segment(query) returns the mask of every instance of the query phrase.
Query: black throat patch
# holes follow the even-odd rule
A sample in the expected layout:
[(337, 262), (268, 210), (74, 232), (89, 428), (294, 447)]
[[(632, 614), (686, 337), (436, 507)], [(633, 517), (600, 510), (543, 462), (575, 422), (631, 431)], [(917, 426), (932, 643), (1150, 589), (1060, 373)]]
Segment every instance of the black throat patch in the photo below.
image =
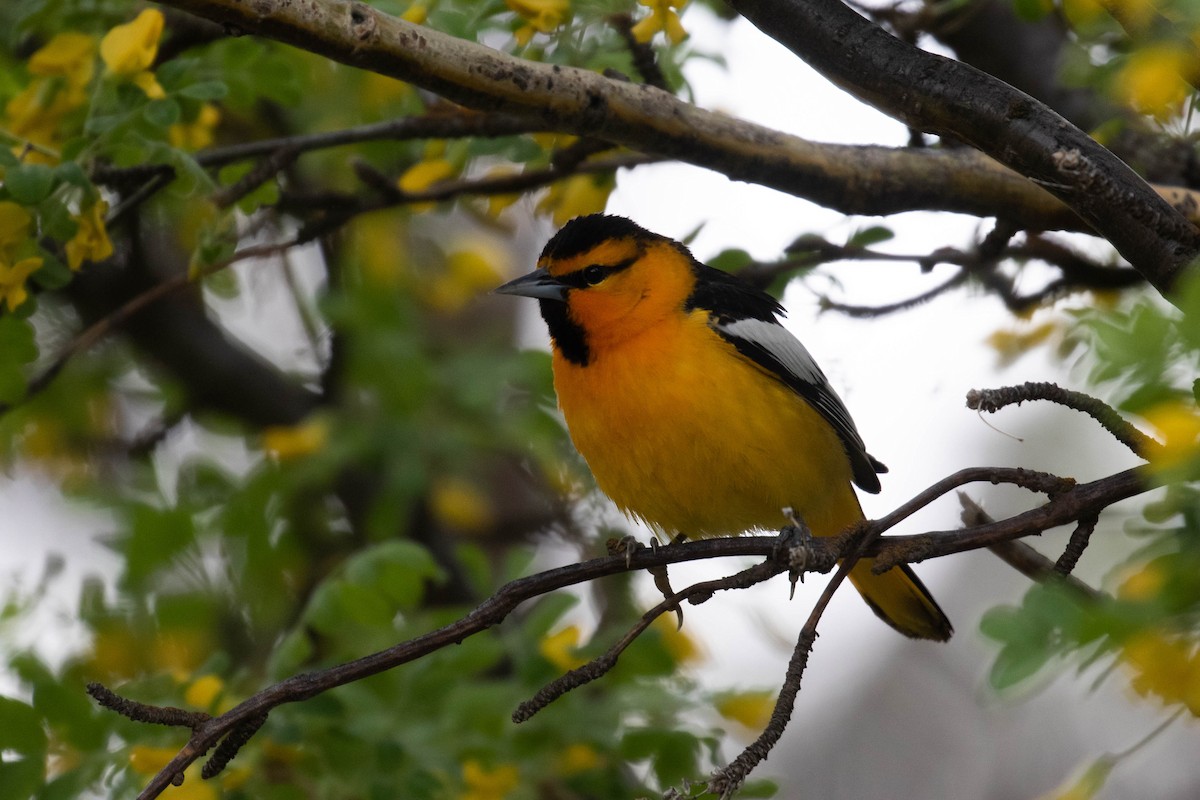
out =
[(583, 367), (589, 363), (590, 354), (584, 329), (570, 317), (567, 302), (543, 299), (539, 301), (540, 313), (547, 326), (556, 348), (570, 363)]

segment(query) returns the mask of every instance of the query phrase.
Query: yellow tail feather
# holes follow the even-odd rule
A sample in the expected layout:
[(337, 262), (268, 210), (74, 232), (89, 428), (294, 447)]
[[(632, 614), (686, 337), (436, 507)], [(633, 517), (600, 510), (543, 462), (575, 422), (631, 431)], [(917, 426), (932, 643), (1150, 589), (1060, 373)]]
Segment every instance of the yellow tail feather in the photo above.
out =
[(875, 613), (896, 630), (911, 638), (947, 641), (953, 632), (951, 623), (920, 580), (906, 564), (877, 575), (871, 572), (873, 560), (865, 559), (858, 562), (848, 575), (849, 579)]

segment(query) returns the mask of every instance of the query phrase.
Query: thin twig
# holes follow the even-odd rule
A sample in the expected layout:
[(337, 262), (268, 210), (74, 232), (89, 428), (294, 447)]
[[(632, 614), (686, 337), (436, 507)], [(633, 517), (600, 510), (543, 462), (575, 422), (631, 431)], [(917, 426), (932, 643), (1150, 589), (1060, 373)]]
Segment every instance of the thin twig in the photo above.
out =
[[(1019, 540), (1008, 540), (991, 545), (987, 548), (996, 556), (1025, 576), (1037, 582), (1057, 581), (1090, 599), (1099, 599), (1103, 594), (1075, 577), (1058, 571), (1055, 564), (1027, 543)], [(959, 499), (963, 509), (961, 517), (965, 527), (973, 527), (991, 523), (996, 521), (964, 492), (959, 492)]]
[(868, 525), (859, 525), (847, 540), (851, 549), (827, 584), (801, 630), (787, 668), (783, 682), (769, 721), (763, 732), (730, 763), (713, 774), (708, 785), (709, 791), (718, 794), (723, 800), (732, 796), (758, 764), (765, 760), (778, 742), (791, 718), (809, 657), (817, 636), (817, 626), (832, 597), (869, 546), (877, 539), (881, 531)]
[(965, 270), (961, 270), (948, 280), (929, 290), (916, 296), (888, 304), (876, 306), (866, 306), (846, 304), (834, 301), (825, 296), (819, 299), (819, 309), (838, 312), (854, 318), (873, 318), (911, 309), (928, 302), (949, 291), (965, 283), (971, 274)]
[(1114, 409), (1098, 399), (1083, 393), (1063, 388), (1049, 382), (1028, 382), (1022, 385), (983, 390), (971, 390), (967, 395), (966, 401), (968, 408), (985, 412), (993, 413), (1008, 405), (1019, 404), (1028, 400), (1045, 400), (1077, 410), (1090, 416), (1119, 441), (1141, 458), (1149, 459), (1161, 450), (1162, 445), (1139, 430), (1125, 419)]
[(213, 718), (206, 713), (171, 707), (155, 706), (142, 703), (122, 697), (99, 683), (93, 682), (86, 685), (86, 691), (100, 705), (131, 720), (138, 722), (175, 727), (185, 727), (195, 730)]
[(786, 560), (769, 559), (724, 578), (699, 582), (669, 596), (642, 615), (638, 622), (604, 653), (580, 667), (571, 670), (540, 689), (531, 699), (521, 703), (512, 715), (513, 722), (520, 723), (526, 721), (559, 697), (604, 675), (615, 666), (619, 657), (629, 645), (663, 614), (672, 611), (685, 601), (697, 605), (709, 599), (718, 591), (747, 588), (767, 580), (789, 569)]

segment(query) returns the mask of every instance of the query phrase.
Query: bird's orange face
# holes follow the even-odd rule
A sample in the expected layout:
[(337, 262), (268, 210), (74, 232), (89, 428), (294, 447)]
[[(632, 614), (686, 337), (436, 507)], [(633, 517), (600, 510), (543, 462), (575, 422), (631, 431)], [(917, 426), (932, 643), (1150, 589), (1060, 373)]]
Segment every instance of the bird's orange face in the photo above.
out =
[(588, 250), (563, 258), (544, 256), (537, 264), (557, 281), (569, 287), (564, 296), (569, 318), (585, 331), (588, 341), (596, 345), (613, 343), (640, 333), (666, 316), (682, 307), (694, 284), (689, 262), (669, 240), (622, 237), (603, 241)]

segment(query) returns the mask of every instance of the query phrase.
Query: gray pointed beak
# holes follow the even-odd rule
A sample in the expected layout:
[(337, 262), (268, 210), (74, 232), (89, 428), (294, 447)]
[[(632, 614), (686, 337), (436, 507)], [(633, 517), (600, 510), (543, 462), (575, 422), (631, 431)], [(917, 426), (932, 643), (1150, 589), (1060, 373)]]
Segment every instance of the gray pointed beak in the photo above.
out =
[(492, 290), (494, 294), (507, 294), (548, 300), (565, 301), (568, 287), (550, 275), (546, 269), (540, 268)]

